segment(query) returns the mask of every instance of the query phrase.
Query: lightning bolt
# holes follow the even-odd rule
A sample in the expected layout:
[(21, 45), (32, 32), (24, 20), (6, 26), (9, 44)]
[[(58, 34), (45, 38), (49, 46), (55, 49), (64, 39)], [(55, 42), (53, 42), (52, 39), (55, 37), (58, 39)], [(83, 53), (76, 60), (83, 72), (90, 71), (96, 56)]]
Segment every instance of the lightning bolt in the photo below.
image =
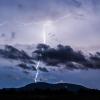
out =
[[(37, 63), (36, 68), (36, 72), (35, 79), (34, 80), (36, 84), (37, 80), (39, 73), (39, 66), (41, 61), (39, 60)], [(48, 25), (44, 24), (43, 27), (43, 43), (46, 44), (46, 26)]]
[(39, 71), (40, 59), (37, 63), (36, 70), (37, 70), (34, 81), (35, 81), (36, 84), (37, 80), (39, 73)]
[[(43, 43), (46, 44), (47, 42), (47, 41), (46, 38), (47, 40), (46, 34), (49, 30), (50, 32), (49, 27), (51, 26), (52, 22), (50, 21), (46, 21), (43, 25)], [(41, 61), (40, 60), (37, 62), (36, 69), (37, 71), (35, 76), (35, 80), (33, 81), (37, 82), (37, 80), (39, 73), (39, 66)]]

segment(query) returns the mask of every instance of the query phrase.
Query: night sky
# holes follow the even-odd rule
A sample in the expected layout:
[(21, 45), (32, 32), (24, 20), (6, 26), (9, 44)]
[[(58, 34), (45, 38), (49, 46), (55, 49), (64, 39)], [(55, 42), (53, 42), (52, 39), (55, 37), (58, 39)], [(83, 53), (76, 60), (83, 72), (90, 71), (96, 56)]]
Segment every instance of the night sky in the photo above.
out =
[(62, 44), (71, 45), (74, 47), (86, 48), (88, 49), (93, 47), (94, 48), (98, 48), (100, 47), (99, 43), (100, 37), (100, 27), (99, 29), (100, 23), (100, 1), (98, 0), (0, 0), (0, 43), (3, 44), (7, 43), (12, 44), (34, 44), (38, 43), (43, 42), (43, 26), (44, 24), (48, 24), (48, 22), (52, 23), (46, 27), (46, 31), (47, 37), (46, 35), (47, 42), (48, 44), (53, 45)]

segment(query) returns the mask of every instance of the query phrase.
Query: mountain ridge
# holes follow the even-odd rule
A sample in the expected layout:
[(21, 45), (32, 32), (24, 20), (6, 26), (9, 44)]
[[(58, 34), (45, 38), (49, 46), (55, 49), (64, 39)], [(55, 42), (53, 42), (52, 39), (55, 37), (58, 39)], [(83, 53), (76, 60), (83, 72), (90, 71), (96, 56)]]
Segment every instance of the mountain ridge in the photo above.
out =
[(71, 84), (65, 83), (52, 84), (43, 82), (38, 82), (36, 83), (32, 83), (23, 87), (19, 88), (5, 89), (0, 90), (0, 98), (7, 99), (15, 99), (15, 98), (19, 100), (21, 99), (28, 100), (38, 99), (39, 100), (56, 99), (60, 100), (59, 99), (61, 100), (62, 99), (73, 99), (74, 97), (74, 100), (77, 99), (86, 100), (90, 100), (92, 97), (92, 100), (100, 100), (100, 90), (96, 90), (83, 87), (83, 86)]
[(77, 92), (81, 90), (81, 89), (86, 90), (96, 90), (100, 92), (100, 90), (87, 88), (87, 87), (80, 85), (69, 83), (50, 83), (42, 82), (39, 82), (35, 83), (31, 83), (22, 87), (16, 88), (6, 88), (0, 89), (1, 90), (7, 90), (8, 91), (14, 89), (12, 90), (23, 91), (33, 91), (37, 89), (42, 90), (63, 90), (61, 89), (67, 90), (73, 92)]

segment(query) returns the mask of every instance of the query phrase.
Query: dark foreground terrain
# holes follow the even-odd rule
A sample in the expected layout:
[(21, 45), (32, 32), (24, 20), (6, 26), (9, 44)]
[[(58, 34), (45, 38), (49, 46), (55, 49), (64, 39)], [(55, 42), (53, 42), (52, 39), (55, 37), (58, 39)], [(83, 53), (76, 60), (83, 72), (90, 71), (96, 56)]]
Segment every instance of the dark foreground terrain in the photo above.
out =
[(0, 100), (5, 100), (3, 99), (10, 100), (35, 100), (39, 99), (40, 100), (46, 100), (50, 99), (50, 100), (54, 99), (57, 100), (55, 99), (64, 100), (72, 100), (70, 99), (77, 100), (100, 100), (100, 92), (99, 90), (89, 89), (79, 85), (69, 84), (65, 83), (53, 84), (44, 83), (40, 82), (41, 83), (33, 83), (21, 88), (20, 88), (4, 89), (0, 90)]

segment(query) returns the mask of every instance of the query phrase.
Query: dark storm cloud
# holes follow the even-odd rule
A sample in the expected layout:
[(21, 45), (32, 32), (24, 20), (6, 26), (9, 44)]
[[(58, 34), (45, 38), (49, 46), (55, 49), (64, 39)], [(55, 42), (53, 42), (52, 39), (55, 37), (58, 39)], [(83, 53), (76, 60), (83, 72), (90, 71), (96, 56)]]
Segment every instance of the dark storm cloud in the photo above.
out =
[[(56, 48), (52, 48), (49, 46), (44, 44), (40, 44), (37, 46), (37, 50), (33, 52), (33, 54), (36, 53), (37, 55), (36, 54), (36, 59), (40, 60), (47, 64), (47, 65), (56, 66), (65, 65), (67, 69), (86, 69), (91, 68), (95, 69), (96, 68), (100, 68), (99, 64), (100, 65), (99, 61), (100, 63), (100, 54), (99, 52), (97, 56), (97, 53), (95, 57), (94, 55), (89, 57), (87, 58), (89, 59), (86, 58), (82, 52), (83, 51), (76, 51), (74, 50), (69, 46), (58, 45)], [(98, 56), (99, 54), (99, 58)], [(76, 66), (75, 64), (76, 62)]]
[(90, 53), (90, 58), (94, 66), (100, 67), (100, 52), (96, 52), (96, 54), (95, 55), (91, 54)]

